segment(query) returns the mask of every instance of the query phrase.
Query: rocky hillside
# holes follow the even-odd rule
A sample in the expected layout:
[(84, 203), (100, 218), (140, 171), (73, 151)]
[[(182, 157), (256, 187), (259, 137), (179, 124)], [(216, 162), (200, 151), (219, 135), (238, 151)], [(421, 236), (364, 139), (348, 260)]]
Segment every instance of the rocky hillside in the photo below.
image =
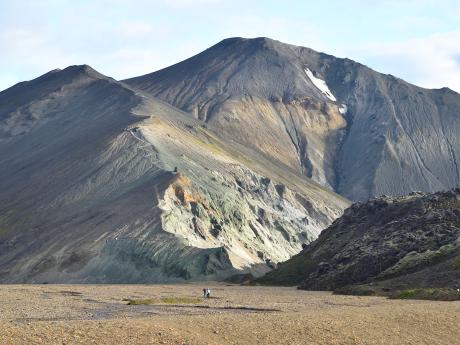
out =
[(372, 282), (387, 287), (439, 287), (460, 288), (460, 188), (447, 192), (440, 192), (433, 194), (413, 193), (409, 196), (396, 198), (384, 197), (373, 199), (365, 203), (355, 203), (313, 242), (300, 253), (262, 278), (259, 282), (291, 285), (300, 283), (300, 288), (316, 290), (331, 290), (354, 284), (360, 284)]
[(230, 38), (183, 62), (153, 73), (125, 81), (187, 112), (202, 120), (219, 135), (252, 148), (262, 154), (287, 166), (350, 199), (357, 201), (384, 194), (393, 195), (404, 195), (414, 190), (431, 192), (460, 186), (460, 95), (448, 89), (431, 90), (418, 87), (390, 75), (381, 74), (349, 59), (341, 59), (306, 48), (286, 44), (266, 38), (247, 39)]
[(102, 75), (87, 66), (72, 66), (62, 70), (52, 71), (34, 80), (18, 84), (0, 94), (0, 282), (58, 282), (129, 283), (174, 281), (182, 279), (223, 279), (236, 273), (249, 272), (256, 275), (266, 272), (274, 263), (285, 260), (300, 250), (302, 243), (309, 243), (348, 206), (348, 201), (301, 176), (298, 172), (280, 163), (273, 163), (248, 148), (220, 137), (202, 121), (140, 91)]

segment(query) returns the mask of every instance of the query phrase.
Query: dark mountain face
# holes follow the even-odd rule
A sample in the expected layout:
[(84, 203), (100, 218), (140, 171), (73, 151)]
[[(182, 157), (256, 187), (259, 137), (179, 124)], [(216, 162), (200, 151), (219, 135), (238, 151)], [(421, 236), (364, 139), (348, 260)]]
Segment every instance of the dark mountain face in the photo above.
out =
[(348, 59), (340, 59), (305, 48), (285, 44), (265, 38), (249, 39), (234, 38), (228, 39), (189, 59), (160, 71), (125, 81), (129, 84), (180, 108), (207, 122), (210, 127), (221, 135), (253, 148), (269, 158), (283, 163), (318, 182), (353, 200), (363, 200), (381, 194), (402, 195), (414, 190), (433, 191), (460, 186), (458, 162), (460, 158), (460, 95), (448, 89), (428, 90), (414, 86), (392, 76), (381, 74)]
[(447, 192), (440, 192), (433, 194), (416, 193), (406, 197), (392, 198), (388, 197), (373, 199), (363, 204), (354, 204), (310, 245), (300, 253), (263, 277), (259, 282), (291, 285), (300, 283), (300, 288), (315, 290), (332, 290), (353, 284), (376, 283), (394, 288), (398, 287), (429, 287), (456, 288), (460, 287), (460, 188)]
[(285, 260), (298, 251), (302, 243), (312, 241), (323, 228), (332, 222), (349, 203), (345, 200), (281, 165), (273, 164), (246, 148), (220, 138), (200, 121), (161, 101), (105, 76), (86, 66), (72, 66), (61, 71), (52, 71), (32, 81), (21, 83), (0, 93), (0, 282), (54, 282), (133, 283), (174, 281), (186, 279), (222, 279), (237, 273), (261, 274), (268, 270), (271, 263)]

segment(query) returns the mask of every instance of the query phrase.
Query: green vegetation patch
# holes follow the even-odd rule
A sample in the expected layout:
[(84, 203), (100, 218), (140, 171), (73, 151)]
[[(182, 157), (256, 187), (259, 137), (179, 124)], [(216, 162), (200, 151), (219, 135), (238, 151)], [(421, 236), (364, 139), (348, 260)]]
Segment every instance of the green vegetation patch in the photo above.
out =
[(416, 295), (416, 290), (412, 289), (408, 289), (391, 296), (390, 298), (397, 299), (414, 299)]
[(348, 285), (350, 286), (345, 286), (337, 289), (333, 292), (334, 294), (343, 295), (364, 296), (373, 296), (377, 295), (377, 292), (372, 288), (367, 286), (355, 285)]
[(388, 277), (395, 276), (416, 271), (418, 269), (427, 265), (433, 265), (445, 260), (455, 252), (458, 248), (458, 244), (450, 244), (440, 247), (437, 251), (429, 250), (422, 253), (415, 252), (411, 252), (406, 255), (397, 263), (393, 266), (389, 268), (380, 275), (382, 277)]
[(7, 234), (8, 233), (8, 229), (4, 227), (0, 227), (0, 237)]
[(161, 300), (162, 303), (167, 304), (196, 304), (202, 302), (202, 299), (190, 297), (162, 297)]
[(127, 305), (146, 305), (157, 304), (158, 302), (158, 300), (152, 299), (130, 299), (126, 300), (128, 301)]
[(202, 299), (190, 297), (173, 296), (169, 296), (167, 297), (163, 297), (156, 299), (127, 299), (124, 301), (128, 301), (127, 305), (144, 305), (163, 304), (167, 304), (171, 305), (178, 304), (197, 304), (203, 301), (202, 300)]
[(392, 299), (414, 299), (425, 300), (448, 301), (456, 301), (460, 300), (460, 293), (457, 289), (439, 288), (419, 288), (415, 289), (407, 289), (402, 291), (398, 291), (388, 296)]
[(460, 269), (460, 254), (456, 256), (453, 261), (452, 264), (453, 269)]

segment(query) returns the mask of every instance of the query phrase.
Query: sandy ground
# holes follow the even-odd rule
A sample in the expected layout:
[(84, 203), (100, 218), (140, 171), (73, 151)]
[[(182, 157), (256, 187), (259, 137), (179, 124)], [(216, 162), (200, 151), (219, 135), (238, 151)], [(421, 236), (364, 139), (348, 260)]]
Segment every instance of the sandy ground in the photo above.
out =
[[(398, 301), (377, 297), (337, 296), (322, 292), (299, 291), (294, 288), (232, 286), (208, 283), (204, 284), (163, 285), (0, 285), (0, 344), (201, 344), (383, 344), (387, 345), (396, 344), (460, 344), (460, 302)], [(126, 299), (173, 297), (200, 297), (203, 286), (211, 287), (213, 298), (201, 301), (197, 304), (181, 304), (127, 305)]]

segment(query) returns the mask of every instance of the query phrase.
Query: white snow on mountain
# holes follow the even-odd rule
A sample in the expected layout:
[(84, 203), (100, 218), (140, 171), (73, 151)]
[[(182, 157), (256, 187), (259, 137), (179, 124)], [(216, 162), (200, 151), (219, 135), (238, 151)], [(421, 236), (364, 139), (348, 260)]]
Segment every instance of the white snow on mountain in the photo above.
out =
[(303, 69), (313, 84), (329, 99), (334, 102), (337, 101), (335, 97), (329, 89), (325, 81), (319, 78), (315, 77), (312, 71), (309, 68)]

